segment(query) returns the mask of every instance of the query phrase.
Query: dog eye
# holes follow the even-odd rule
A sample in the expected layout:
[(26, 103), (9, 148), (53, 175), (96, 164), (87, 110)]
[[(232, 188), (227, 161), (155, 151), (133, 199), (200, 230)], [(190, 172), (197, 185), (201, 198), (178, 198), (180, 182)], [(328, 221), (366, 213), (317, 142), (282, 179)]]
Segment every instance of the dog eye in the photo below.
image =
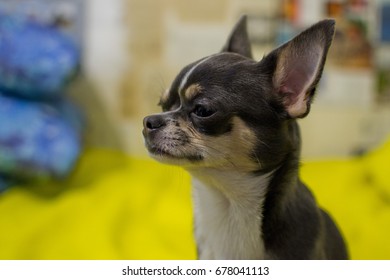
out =
[(205, 118), (210, 116), (214, 114), (215, 112), (215, 111), (206, 107), (202, 105), (196, 105), (195, 108), (192, 113), (196, 115), (198, 117)]

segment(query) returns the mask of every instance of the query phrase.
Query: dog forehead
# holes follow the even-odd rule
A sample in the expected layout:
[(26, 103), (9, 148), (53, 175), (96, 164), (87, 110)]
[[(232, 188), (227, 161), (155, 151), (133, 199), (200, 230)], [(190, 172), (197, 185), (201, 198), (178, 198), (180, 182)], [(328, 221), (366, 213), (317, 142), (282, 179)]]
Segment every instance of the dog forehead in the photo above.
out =
[[(251, 59), (235, 53), (224, 52), (205, 57), (186, 66), (181, 70), (172, 83), (168, 90), (163, 93), (160, 99), (160, 104), (164, 108), (168, 109), (181, 99), (190, 100), (198, 96), (198, 94), (208, 91), (211, 87), (228, 89), (239, 88), (253, 84), (248, 81), (254, 80), (257, 74), (257, 62)], [(242, 93), (248, 96), (249, 91), (245, 90)], [(241, 90), (234, 92), (237, 94), (241, 94)]]
[(204, 58), (186, 66), (178, 76), (175, 83), (179, 94), (183, 94), (186, 89), (194, 84), (200, 84), (206, 81), (211, 82), (215, 79), (223, 77), (230, 71), (230, 74), (239, 72), (240, 70), (239, 64), (241, 67), (245, 67), (242, 62), (250, 60), (249, 59), (240, 55), (233, 53), (229, 53), (225, 52), (212, 55)]

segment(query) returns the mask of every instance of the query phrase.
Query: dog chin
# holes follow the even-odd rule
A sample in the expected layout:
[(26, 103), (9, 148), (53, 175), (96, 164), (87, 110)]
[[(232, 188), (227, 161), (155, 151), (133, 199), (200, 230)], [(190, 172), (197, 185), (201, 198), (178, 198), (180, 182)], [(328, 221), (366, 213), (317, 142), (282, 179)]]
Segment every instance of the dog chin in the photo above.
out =
[(174, 165), (190, 165), (195, 164), (202, 161), (203, 157), (200, 155), (187, 155), (183, 153), (179, 153), (176, 151), (168, 151), (166, 150), (153, 147), (148, 147), (149, 155), (156, 160), (162, 163)]

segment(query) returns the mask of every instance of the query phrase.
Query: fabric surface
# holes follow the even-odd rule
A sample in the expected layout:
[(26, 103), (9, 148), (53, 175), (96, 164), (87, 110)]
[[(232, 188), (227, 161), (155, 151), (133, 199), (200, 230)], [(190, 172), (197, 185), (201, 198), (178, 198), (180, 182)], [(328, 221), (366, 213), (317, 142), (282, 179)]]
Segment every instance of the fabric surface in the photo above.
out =
[(54, 102), (35, 102), (4, 96), (0, 91), (0, 177), (6, 178), (9, 177), (16, 179), (34, 179), (42, 177), (64, 177), (70, 172), (81, 151), (82, 125), (81, 117), (78, 111), (72, 104), (62, 100)]
[(16, 96), (38, 99), (44, 99), (57, 97), (61, 95), (64, 86), (76, 72), (79, 65), (80, 55), (79, 51), (70, 38), (62, 33), (54, 27), (35, 22), (26, 17), (6, 15), (0, 12), (0, 89), (4, 92)]
[[(126, 156), (121, 153), (107, 150), (89, 149), (83, 155), (76, 170), (68, 180), (61, 182), (49, 182), (32, 185), (12, 187), (0, 196), (0, 259), (192, 259), (196, 257), (194, 241), (192, 235), (192, 213), (190, 183), (190, 177), (179, 168), (162, 165), (151, 160), (143, 160)], [(303, 163), (301, 176), (314, 192), (320, 205), (327, 209), (337, 222), (347, 241), (352, 259), (390, 259), (390, 244), (387, 240), (390, 229), (390, 179), (388, 170), (390, 165), (390, 140), (385, 145), (360, 158), (330, 160)]]
[(32, 16), (12, 15), (0, 10), (0, 193), (17, 182), (46, 179), (48, 177), (66, 177), (73, 167), (81, 151), (84, 120), (80, 112), (65, 95), (65, 87), (77, 71), (80, 59), (79, 50), (69, 37), (52, 25), (39, 23)]

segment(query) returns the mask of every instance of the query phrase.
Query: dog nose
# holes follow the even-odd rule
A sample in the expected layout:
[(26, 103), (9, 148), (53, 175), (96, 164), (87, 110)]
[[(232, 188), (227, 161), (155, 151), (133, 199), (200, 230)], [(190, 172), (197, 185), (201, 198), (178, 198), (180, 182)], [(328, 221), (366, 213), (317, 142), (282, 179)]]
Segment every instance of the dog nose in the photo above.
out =
[(166, 124), (166, 123), (163, 117), (159, 115), (154, 115), (146, 117), (145, 117), (143, 121), (144, 129), (149, 130), (149, 131), (158, 129), (165, 126)]

